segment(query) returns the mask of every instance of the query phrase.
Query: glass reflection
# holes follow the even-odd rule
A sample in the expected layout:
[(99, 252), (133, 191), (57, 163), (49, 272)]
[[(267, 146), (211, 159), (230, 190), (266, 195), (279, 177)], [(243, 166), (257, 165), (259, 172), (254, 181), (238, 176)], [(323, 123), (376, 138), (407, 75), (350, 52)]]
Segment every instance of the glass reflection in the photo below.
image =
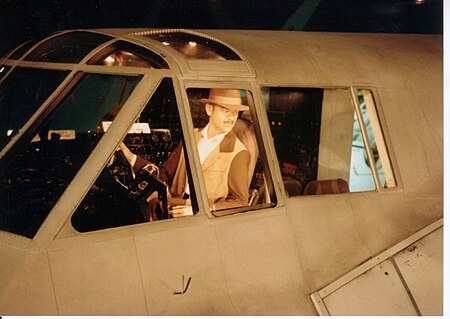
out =
[[(47, 119), (42, 119), (41, 124), (37, 129), (34, 138), (20, 149), (16, 148), (11, 149), (8, 154), (14, 151), (14, 157), (6, 163), (4, 159), (0, 163), (0, 229), (28, 237), (33, 238), (42, 223), (65, 190), (98, 142), (101, 136), (95, 134), (96, 127), (107, 114), (112, 120), (139, 81), (141, 77), (112, 75), (86, 74), (59, 106), (56, 106), (57, 111)], [(19, 103), (16, 107), (20, 110), (24, 106)]]

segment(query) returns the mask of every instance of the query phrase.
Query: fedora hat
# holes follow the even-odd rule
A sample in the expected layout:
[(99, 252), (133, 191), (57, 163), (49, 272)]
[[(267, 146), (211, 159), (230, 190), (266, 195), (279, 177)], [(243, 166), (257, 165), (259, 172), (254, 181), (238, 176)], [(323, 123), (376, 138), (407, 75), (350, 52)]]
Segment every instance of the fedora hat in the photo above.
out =
[(201, 102), (206, 103), (210, 103), (218, 105), (231, 110), (244, 111), (250, 110), (248, 106), (242, 104), (242, 100), (240, 95), (240, 91), (236, 89), (232, 89), (212, 88), (210, 91), (209, 98), (200, 99)]

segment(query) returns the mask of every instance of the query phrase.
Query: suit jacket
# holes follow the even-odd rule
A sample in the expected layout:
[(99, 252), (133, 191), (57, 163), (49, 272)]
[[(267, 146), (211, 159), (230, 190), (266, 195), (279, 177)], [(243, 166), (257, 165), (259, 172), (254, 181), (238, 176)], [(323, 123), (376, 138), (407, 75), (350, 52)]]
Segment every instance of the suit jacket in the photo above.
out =
[[(202, 165), (202, 170), (204, 177), (207, 195), (210, 205), (213, 210), (217, 210), (245, 206), (248, 204), (248, 190), (250, 182), (248, 179), (248, 172), (250, 160), (250, 153), (240, 140), (236, 136), (232, 130), (226, 135), (222, 141), (206, 158)], [(186, 200), (182, 199), (187, 184), (186, 181), (187, 174), (185, 157), (181, 142), (165, 163), (160, 166), (160, 178), (170, 185), (171, 196), (173, 197), (172, 204), (178, 205), (182, 205), (186, 204)], [(148, 162), (138, 156), (133, 170), (137, 171)], [(195, 133), (197, 145), (202, 137), (201, 130)]]

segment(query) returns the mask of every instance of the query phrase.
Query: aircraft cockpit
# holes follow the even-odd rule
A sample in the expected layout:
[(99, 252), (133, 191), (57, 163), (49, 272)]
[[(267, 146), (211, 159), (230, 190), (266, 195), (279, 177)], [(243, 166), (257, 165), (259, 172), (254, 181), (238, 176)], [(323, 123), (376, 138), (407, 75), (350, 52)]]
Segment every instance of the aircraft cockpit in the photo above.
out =
[[(367, 191), (396, 185), (374, 104), (373, 91), (363, 88), (313, 88), (267, 85), (259, 87), (254, 82), (254, 70), (242, 54), (216, 39), (193, 32), (173, 31), (139, 31), (116, 38), (113, 32), (72, 31), (53, 34), (48, 38), (32, 40), (9, 54), (2, 61), (0, 72), (0, 128), (2, 207), (1, 229), (32, 238), (53, 209), (71, 209), (70, 226), (80, 233), (183, 216), (194, 216), (203, 210), (210, 218), (277, 206), (280, 196), (279, 187), (290, 197), (305, 195)], [(209, 182), (196, 147), (195, 134), (209, 123), (204, 101), (212, 89), (230, 89), (236, 91), (246, 108), (236, 113), (237, 119), (232, 130), (249, 154), (245, 166), (239, 174), (246, 188), (245, 198), (240, 205), (220, 206), (212, 193), (215, 185), (224, 181)], [(161, 180), (152, 170), (133, 169), (133, 163), (120, 148), (123, 143), (134, 156), (158, 167), (164, 164), (175, 151), (184, 158), (189, 205), (170, 204), (173, 180)], [(274, 145), (279, 165), (270, 160), (271, 139)], [(149, 208), (155, 199), (159, 203), (158, 214)], [(222, 171), (229, 168), (216, 168), (216, 176), (224, 176)]]

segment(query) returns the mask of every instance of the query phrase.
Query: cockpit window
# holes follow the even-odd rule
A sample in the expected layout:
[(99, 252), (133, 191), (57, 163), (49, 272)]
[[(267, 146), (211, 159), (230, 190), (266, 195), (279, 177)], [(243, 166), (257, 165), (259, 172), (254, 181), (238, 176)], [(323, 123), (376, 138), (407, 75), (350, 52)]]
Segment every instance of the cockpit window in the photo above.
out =
[[(185, 147), (172, 79), (166, 78), (161, 83), (113, 155), (107, 162), (101, 173), (71, 218), (72, 225), (77, 231), (86, 232), (108, 228), (147, 222), (153, 222), (174, 218), (188, 218), (199, 213), (196, 191), (193, 184), (193, 175), (190, 169), (188, 153)], [(215, 104), (215, 114), (209, 115), (209, 98), (214, 98), (214, 92), (223, 92), (225, 89), (207, 88), (189, 88), (187, 92), (193, 116), (194, 131), (186, 134), (193, 134), (197, 142), (202, 169), (207, 194), (213, 216), (218, 216), (275, 206), (276, 199), (264, 149), (258, 141), (258, 126), (247, 105), (253, 105), (250, 91), (235, 89), (226, 89), (238, 95), (237, 100), (242, 101), (241, 110), (227, 115), (227, 110)], [(222, 128), (226, 130), (213, 138), (203, 141), (198, 140), (203, 133), (208, 134)], [(102, 129), (107, 130), (110, 124), (102, 121)], [(212, 139), (225, 137), (218, 145)], [(234, 99), (224, 96), (226, 102)], [(208, 155), (203, 151), (207, 149), (211, 151)]]
[[(184, 148), (180, 119), (172, 80), (167, 78), (163, 80), (119, 146), (119, 148), (108, 161), (103, 170), (73, 215), (71, 220), (74, 228), (78, 231), (83, 232), (147, 222), (154, 222), (171, 218), (174, 208), (179, 209), (181, 204), (169, 195), (169, 189), (174, 188), (174, 180), (168, 177), (174, 174), (179, 178), (183, 178), (192, 191), (189, 215), (197, 214), (198, 208), (187, 158)], [(97, 134), (102, 135), (104, 131), (108, 129), (110, 121), (104, 120)], [(184, 159), (180, 166), (176, 166), (173, 160), (175, 157)]]
[[(189, 88), (187, 92), (191, 109), (193, 125), (195, 129), (194, 135), (197, 145), (207, 197), (212, 214), (217, 217), (268, 207), (273, 207), (277, 203), (264, 149), (261, 142), (257, 123), (253, 110), (253, 99), (250, 91), (231, 88), (216, 88)], [(176, 192), (171, 195), (180, 197), (189, 190), (184, 189), (184, 184)]]
[(141, 78), (140, 76), (128, 76), (95, 74), (86, 74), (73, 93), (65, 99), (60, 109), (50, 121), (48, 125), (50, 130), (58, 130), (73, 129), (80, 133), (91, 132), (98, 130), (102, 120), (107, 120), (111, 121), (117, 114)]
[[(97, 127), (101, 124), (103, 119), (112, 120), (140, 80), (137, 76), (86, 74), (75, 78), (78, 82), (59, 105), (50, 105), (49, 108), (55, 108), (55, 112), (50, 112), (47, 118), (39, 119), (40, 125), (32, 132), (34, 137), (29, 141), (12, 148), (7, 154), (14, 152), (12, 156), (0, 160), (0, 229), (28, 237), (33, 238), (42, 223), (96, 145), (100, 137), (97, 133)], [(13, 116), (20, 116), (20, 110), (29, 106), (21, 100), (15, 101), (11, 100), (17, 104), (12, 105), (10, 109), (17, 109)], [(37, 94), (33, 92), (32, 97)]]
[(149, 50), (131, 43), (123, 41), (118, 41), (103, 49), (90, 59), (87, 64), (103, 65), (108, 66), (121, 66), (138, 67), (162, 69), (168, 69), (169, 67), (166, 61), (164, 61), (161, 57)]
[[(355, 105), (351, 89), (280, 88), (264, 88), (264, 93), (268, 116), (286, 191), (289, 196), (369, 191), (385, 187), (396, 187), (386, 149), (373, 102), (372, 96), (369, 90), (359, 90), (359, 105)], [(381, 163), (383, 157), (383, 168), (389, 167), (389, 178), (385, 179)], [(370, 133), (366, 143), (363, 138), (367, 128)], [(383, 156), (378, 156), (379, 145), (383, 145)], [(374, 150), (368, 156), (366, 149)], [(368, 107), (374, 115), (369, 116)], [(370, 157), (374, 159), (372, 165)], [(375, 126), (377, 130), (371, 130)], [(367, 143), (371, 144), (369, 149)]]
[(173, 33), (165, 33), (146, 35), (144, 35), (176, 50), (187, 58), (194, 59), (226, 60), (242, 60), (236, 53), (226, 46), (220, 43), (207, 38), (180, 32)]
[[(62, 71), (25, 68), (17, 67), (11, 73), (0, 85), (0, 150), (17, 134), (22, 127), (30, 118), (39, 107), (50, 95), (70, 72)], [(5, 68), (0, 74), (7, 74)]]
[(75, 31), (73, 32), (65, 33), (48, 39), (39, 45), (26, 56), (24, 60), (33, 61), (63, 63), (78, 63), (91, 51), (96, 47), (112, 38), (108, 36), (90, 32), (85, 32)]

